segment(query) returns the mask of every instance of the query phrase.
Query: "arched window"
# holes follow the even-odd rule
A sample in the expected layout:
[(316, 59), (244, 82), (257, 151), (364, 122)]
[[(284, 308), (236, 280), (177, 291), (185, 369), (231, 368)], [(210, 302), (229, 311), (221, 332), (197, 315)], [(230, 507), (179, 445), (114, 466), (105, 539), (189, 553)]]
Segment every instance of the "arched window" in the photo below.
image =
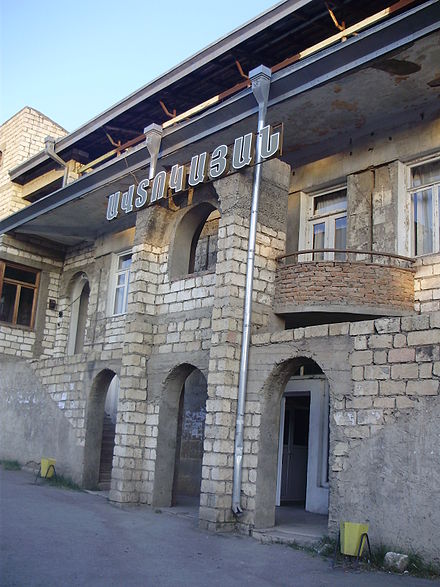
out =
[(214, 210), (209, 215), (207, 219), (200, 224), (193, 237), (191, 247), (189, 266), (189, 273), (196, 273), (202, 271), (213, 269), (215, 266), (217, 254), (217, 250), (218, 228), (220, 215), (218, 210)]
[(217, 237), (220, 215), (212, 203), (204, 202), (190, 209), (181, 220), (177, 228), (170, 257), (170, 277), (174, 279), (202, 271), (213, 269), (216, 263), (217, 251)]
[(90, 289), (88, 280), (86, 275), (83, 273), (74, 278), (71, 296), (71, 314), (68, 347), (67, 351), (69, 355), (80, 353), (83, 349), (87, 318), (88, 308)]

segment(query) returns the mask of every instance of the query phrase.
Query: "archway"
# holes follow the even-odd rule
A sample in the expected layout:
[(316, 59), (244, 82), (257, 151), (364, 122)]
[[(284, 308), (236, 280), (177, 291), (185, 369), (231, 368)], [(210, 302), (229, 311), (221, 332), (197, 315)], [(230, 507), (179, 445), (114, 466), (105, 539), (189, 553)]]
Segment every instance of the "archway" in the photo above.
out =
[(86, 274), (82, 272), (73, 277), (70, 286), (70, 302), (71, 312), (67, 352), (70, 355), (80, 353), (83, 349), (86, 327), (90, 290), (89, 281)]
[(108, 489), (110, 485), (112, 461), (114, 446), (117, 405), (119, 389), (119, 378), (111, 369), (104, 369), (94, 379), (88, 401), (86, 420), (86, 433), (84, 453), (84, 463), (83, 484), (85, 488), (94, 489)]
[(206, 378), (200, 370), (189, 364), (183, 364), (173, 370), (165, 382), (165, 391), (160, 409), (153, 504), (157, 506), (165, 507), (189, 502), (194, 503), (199, 500), (200, 492), (207, 393), (207, 385)]
[(258, 464), (256, 498), (256, 527), (268, 527), (296, 523), (304, 524), (311, 523), (324, 530), (327, 524), (329, 489), (328, 470), (329, 454), (329, 386), (326, 376), (316, 362), (306, 357), (299, 357), (285, 362), (276, 368), (264, 387), (264, 406), (262, 413), (260, 454)]

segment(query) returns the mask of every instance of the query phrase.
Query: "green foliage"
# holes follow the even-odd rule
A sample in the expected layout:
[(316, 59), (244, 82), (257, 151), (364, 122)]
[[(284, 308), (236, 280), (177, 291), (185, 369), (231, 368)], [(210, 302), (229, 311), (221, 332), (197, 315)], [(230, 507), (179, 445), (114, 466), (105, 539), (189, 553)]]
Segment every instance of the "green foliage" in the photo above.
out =
[(13, 470), (17, 471), (22, 469), (20, 468), (22, 468), (20, 464), (17, 460), (1, 460), (0, 462), (2, 465), (4, 470)]
[(81, 491), (81, 487), (71, 479), (58, 474), (57, 474), (52, 477), (45, 479), (46, 482), (51, 485), (56, 487), (73, 490), (77, 491)]

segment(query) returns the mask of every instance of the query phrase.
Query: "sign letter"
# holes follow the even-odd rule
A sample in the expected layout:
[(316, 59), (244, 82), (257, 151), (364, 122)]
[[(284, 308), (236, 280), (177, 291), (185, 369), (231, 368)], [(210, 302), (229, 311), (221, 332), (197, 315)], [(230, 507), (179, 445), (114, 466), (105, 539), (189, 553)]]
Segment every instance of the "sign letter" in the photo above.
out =
[(165, 196), (166, 192), (167, 184), (167, 173), (164, 171), (160, 171), (155, 177), (152, 186), (152, 191), (150, 203), (154, 202), (161, 199)]
[(229, 164), (228, 155), (228, 147), (225, 145), (220, 145), (213, 150), (209, 164), (208, 174), (211, 179), (216, 179), (223, 175), (224, 173), (228, 171)]
[(135, 207), (139, 209), (146, 205), (146, 204), (148, 200), (148, 193), (146, 188), (148, 188), (149, 184), (149, 179), (144, 179), (140, 181), (140, 182), (137, 189), (137, 196), (135, 200)]
[(272, 128), (268, 125), (261, 129), (260, 137), (261, 135), (261, 156), (264, 160), (273, 156), (280, 150), (281, 136), (280, 131), (272, 134)]
[(186, 170), (185, 166), (176, 164), (172, 166), (170, 174), (169, 183), (169, 188), (174, 191), (175, 195), (185, 189), (186, 177)]
[(232, 163), (233, 168), (237, 170), (251, 164), (253, 160), (254, 144), (254, 137), (253, 133), (249, 133), (244, 136), (240, 137), (235, 140), (234, 145)]
[(189, 176), (188, 183), (193, 187), (205, 181), (205, 177), (207, 164), (207, 154), (208, 153), (204, 152), (199, 155), (193, 156), (191, 160)]
[(109, 196), (108, 201), (107, 213), (106, 217), (109, 221), (116, 218), (118, 214), (118, 210), (120, 194), (120, 191), (114, 193)]
[(121, 210), (125, 211), (125, 213), (130, 213), (133, 209), (133, 200), (134, 190), (135, 186), (132, 184), (131, 186), (130, 184), (128, 191), (123, 193), (121, 199)]

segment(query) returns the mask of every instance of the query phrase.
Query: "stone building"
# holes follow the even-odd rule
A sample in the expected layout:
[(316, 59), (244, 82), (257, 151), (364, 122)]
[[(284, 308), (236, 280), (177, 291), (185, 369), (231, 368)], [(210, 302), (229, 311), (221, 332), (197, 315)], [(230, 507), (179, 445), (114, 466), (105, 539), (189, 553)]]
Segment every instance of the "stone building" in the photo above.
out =
[[(28, 463), (45, 455), (57, 458), (57, 469), (87, 487), (109, 486), (112, 502), (169, 506), (188, 496), (196, 496), (202, 528), (251, 532), (275, 526), (283, 513), (300, 509), (324, 516), (332, 534), (341, 520), (369, 521), (371, 541), (403, 550), (415, 550), (437, 563), (440, 519), (440, 219), (440, 2), (336, 2), (328, 9), (323, 2), (286, 0), (194, 56), (70, 134), (28, 108), (3, 125), (1, 138), (0, 305), (0, 456)], [(255, 214), (250, 212), (259, 192), (255, 247), (248, 251)], [(250, 321), (242, 321), (249, 296), (253, 300)], [(246, 377), (246, 331), (251, 333)], [(245, 402), (241, 428), (239, 396)], [(252, 281), (245, 274), (253, 259)], [(37, 126), (21, 124), (25, 116)], [(45, 134), (61, 137), (43, 142)]]

